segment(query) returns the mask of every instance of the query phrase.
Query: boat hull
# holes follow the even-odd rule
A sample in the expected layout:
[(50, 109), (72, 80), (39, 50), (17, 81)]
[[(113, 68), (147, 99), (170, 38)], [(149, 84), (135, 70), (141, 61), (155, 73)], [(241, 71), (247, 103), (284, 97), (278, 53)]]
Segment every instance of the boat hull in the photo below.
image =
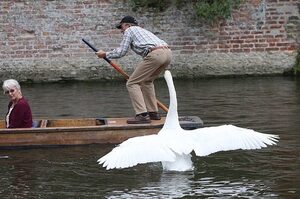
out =
[[(144, 124), (128, 125), (126, 122), (127, 118), (101, 118), (99, 119), (93, 118), (87, 119), (65, 119), (43, 120), (38, 121), (38, 127), (32, 128), (8, 129), (4, 128), (4, 121), (0, 121), (0, 148), (32, 147), (53, 146), (81, 145), (94, 144), (118, 144), (132, 137), (154, 134), (159, 132), (163, 125), (165, 118), (157, 121), (152, 121), (151, 124)], [(193, 129), (202, 127), (203, 123), (201, 119), (197, 117), (190, 117), (181, 117), (180, 122), (181, 126), (186, 129)]]

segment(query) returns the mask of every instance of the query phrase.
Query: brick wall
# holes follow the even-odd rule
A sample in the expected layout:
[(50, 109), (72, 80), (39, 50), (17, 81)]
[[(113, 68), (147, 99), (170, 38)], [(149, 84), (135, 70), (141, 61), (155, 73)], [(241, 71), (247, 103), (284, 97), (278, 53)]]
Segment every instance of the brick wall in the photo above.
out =
[[(15, 78), (21, 81), (47, 81), (68, 80), (112, 79), (120, 76), (102, 60), (97, 59), (92, 51), (83, 44), (80, 38), (85, 38), (94, 44), (97, 48), (107, 50), (117, 47), (122, 38), (119, 30), (115, 29), (115, 25), (124, 16), (129, 14), (135, 16), (141, 25), (150, 30), (166, 41), (172, 48), (174, 57), (171, 66), (174, 75), (181, 77), (192, 77), (225, 75), (266, 74), (280, 74), (292, 67), (295, 61), (296, 51), (300, 42), (300, 23), (299, 14), (300, 4), (298, 0), (245, 0), (239, 9), (234, 11), (231, 18), (212, 27), (207, 26), (196, 17), (192, 5), (187, 4), (182, 8), (170, 7), (164, 12), (140, 10), (134, 13), (127, 1), (101, 0), (63, 0), (59, 1), (51, 0), (24, 1), (20, 0), (1, 0), (0, 5), (0, 80), (8, 78)], [(115, 61), (126, 71), (130, 73), (137, 62), (141, 59), (130, 51), (129, 56)]]

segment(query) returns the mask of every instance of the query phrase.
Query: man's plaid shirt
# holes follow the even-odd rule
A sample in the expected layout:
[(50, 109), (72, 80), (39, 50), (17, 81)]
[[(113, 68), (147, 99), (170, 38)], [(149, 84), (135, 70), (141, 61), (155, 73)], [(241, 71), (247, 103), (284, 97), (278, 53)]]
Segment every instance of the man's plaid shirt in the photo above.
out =
[(150, 48), (152, 48), (156, 46), (167, 46), (167, 43), (159, 38), (149, 31), (142, 28), (138, 26), (131, 26), (124, 31), (123, 39), (120, 45), (121, 46), (117, 48), (112, 51), (106, 53), (106, 57), (110, 59), (120, 58), (121, 57), (125, 56), (128, 51), (130, 47), (135, 53), (144, 57), (149, 53)]

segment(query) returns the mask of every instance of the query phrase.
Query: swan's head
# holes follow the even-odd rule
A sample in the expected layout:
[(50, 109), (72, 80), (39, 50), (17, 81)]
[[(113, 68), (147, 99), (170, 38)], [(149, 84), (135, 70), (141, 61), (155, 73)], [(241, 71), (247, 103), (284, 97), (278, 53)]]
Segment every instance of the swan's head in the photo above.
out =
[(172, 77), (171, 72), (168, 70), (166, 70), (164, 74), (164, 78), (167, 79), (173, 78)]

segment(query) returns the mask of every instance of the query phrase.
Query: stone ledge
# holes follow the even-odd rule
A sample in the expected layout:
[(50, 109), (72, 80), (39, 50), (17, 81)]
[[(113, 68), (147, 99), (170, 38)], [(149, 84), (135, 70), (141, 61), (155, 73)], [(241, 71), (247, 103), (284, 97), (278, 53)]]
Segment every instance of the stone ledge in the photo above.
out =
[[(267, 75), (282, 74), (293, 67), (295, 62), (296, 52), (276, 52), (272, 53), (268, 52), (238, 53), (203, 53), (187, 55), (181, 55), (174, 52), (172, 62), (170, 68), (174, 77), (191, 78), (214, 76), (262, 75)], [(123, 79), (123, 77), (119, 74), (108, 64), (105, 61), (97, 59), (68, 59), (58, 58), (54, 60), (43, 59), (30, 61), (31, 60), (0, 60), (0, 79), (2, 80), (10, 78), (14, 78), (20, 81), (35, 82), (45, 82), (79, 80), (110, 80)], [(127, 56), (118, 60), (114, 60), (121, 68), (129, 74), (133, 71), (135, 64), (141, 59), (137, 56)]]

